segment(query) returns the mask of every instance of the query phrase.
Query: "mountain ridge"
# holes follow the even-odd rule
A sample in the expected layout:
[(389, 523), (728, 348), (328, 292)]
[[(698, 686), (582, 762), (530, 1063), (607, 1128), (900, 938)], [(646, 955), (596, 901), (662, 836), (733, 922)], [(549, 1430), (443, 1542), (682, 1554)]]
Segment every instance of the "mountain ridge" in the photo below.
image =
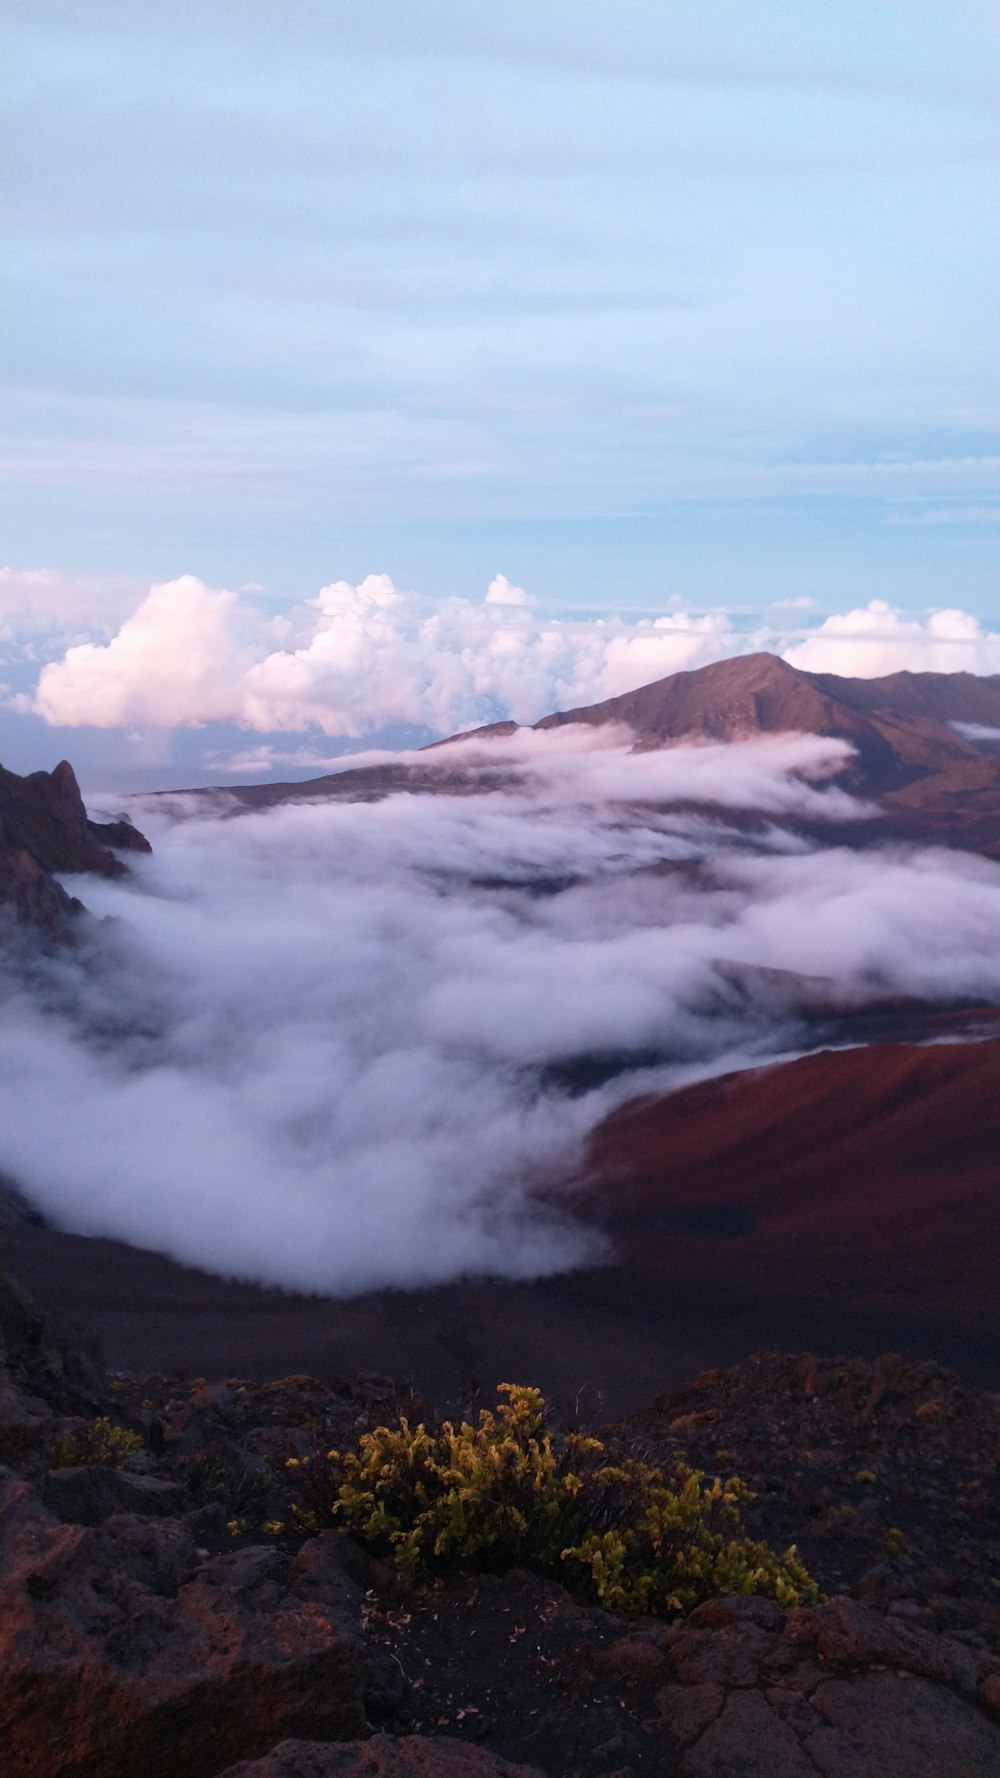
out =
[(1000, 856), (1000, 780), (988, 744), (957, 731), (955, 722), (1000, 732), (1000, 676), (900, 672), (870, 680), (807, 673), (771, 653), (736, 657), (672, 675), (597, 703), (550, 713), (529, 727), (507, 720), (458, 733), (421, 750), (419, 759), (353, 768), (300, 782), (229, 786), (189, 794), (223, 794), (240, 806), (257, 807), (319, 797), (376, 798), (401, 790), (416, 793), (459, 793), (477, 787), (476, 766), (447, 753), (459, 743), (512, 741), (520, 733), (549, 731), (573, 724), (627, 724), (641, 750), (683, 742), (728, 742), (787, 731), (845, 739), (855, 750), (855, 759), (838, 777), (844, 788), (881, 804), (882, 821), (868, 823), (863, 843), (896, 838), (944, 844)]

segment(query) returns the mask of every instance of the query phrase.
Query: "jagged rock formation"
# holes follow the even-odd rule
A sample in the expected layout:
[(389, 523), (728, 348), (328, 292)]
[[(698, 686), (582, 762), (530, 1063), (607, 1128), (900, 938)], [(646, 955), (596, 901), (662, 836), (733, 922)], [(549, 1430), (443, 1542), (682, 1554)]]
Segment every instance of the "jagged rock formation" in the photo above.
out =
[(148, 853), (152, 847), (127, 818), (104, 824), (89, 820), (72, 766), (64, 759), (52, 772), (38, 771), (23, 777), (0, 766), (0, 910), (14, 923), (35, 928), (50, 939), (64, 937), (84, 907), (78, 898), (70, 896), (55, 879), (55, 873), (93, 873), (107, 877), (122, 876), (128, 867), (115, 853), (122, 850)]

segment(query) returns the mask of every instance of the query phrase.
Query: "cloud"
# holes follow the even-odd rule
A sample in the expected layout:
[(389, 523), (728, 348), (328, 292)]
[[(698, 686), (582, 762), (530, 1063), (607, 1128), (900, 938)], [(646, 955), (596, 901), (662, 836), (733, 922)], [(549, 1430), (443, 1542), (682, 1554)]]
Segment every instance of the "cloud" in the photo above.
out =
[(1000, 741), (1000, 728), (973, 722), (952, 721), (949, 725), (964, 738), (968, 740), (993, 743)]
[(1, 633), (6, 639), (40, 635), (50, 638), (53, 631), (103, 630), (107, 634), (125, 619), (142, 589), (134, 576), (89, 576), (69, 575), (50, 569), (19, 570), (5, 565), (0, 570), (0, 606), (2, 613)]
[(596, 701), (673, 671), (717, 657), (732, 646), (728, 621), (722, 614), (691, 618), (683, 613), (626, 623), (622, 618), (566, 623), (537, 616), (526, 607), (527, 595), (498, 574), (482, 602), (453, 598), (434, 605), (396, 589), (388, 576), (373, 573), (356, 585), (341, 580), (328, 585), (290, 620), (266, 619), (238, 593), (210, 588), (191, 575), (155, 586), (108, 644), (82, 643), (42, 669), (34, 696), (21, 705), (59, 726), (192, 725), (225, 720), (264, 733), (319, 728), (326, 735), (355, 736), (401, 722), (426, 725), (439, 734), (502, 717), (531, 722), (553, 707)]
[[(122, 1238), (228, 1274), (331, 1293), (428, 1283), (479, 1271), (523, 1278), (601, 1258), (600, 1239), (574, 1219), (564, 1187), (578, 1179), (587, 1135), (610, 1107), (645, 1087), (675, 1084), (809, 1045), (803, 1002), (857, 1003), (900, 994), (987, 996), (997, 990), (995, 866), (947, 851), (814, 849), (787, 827), (735, 824), (726, 810), (815, 811), (824, 798), (842, 819), (846, 802), (824, 784), (839, 746), (808, 736), (629, 755), (626, 737), (558, 732), (484, 752), (480, 787), (458, 795), (296, 803), (226, 821), (199, 799), (147, 800), (140, 813), (156, 847), (125, 883), (87, 882), (87, 899), (101, 916), (84, 949), (43, 966), (43, 985), (14, 982), (0, 1039), (10, 1087), (1, 1162), (45, 1213), (69, 1229)], [(588, 1091), (583, 1067), (596, 1057), (636, 1069)], [(682, 796), (727, 800), (713, 813), (668, 806)]]
[(956, 609), (935, 610), (923, 618), (910, 618), (880, 599), (860, 608), (826, 619), (808, 639), (784, 651), (784, 658), (796, 667), (815, 672), (831, 672), (846, 676), (874, 677), (904, 670), (944, 672), (964, 671), (985, 674), (1000, 671), (1000, 634), (984, 632), (976, 617)]
[(528, 724), (550, 711), (594, 703), (679, 671), (768, 646), (808, 670), (870, 676), (902, 669), (987, 672), (997, 665), (999, 637), (987, 635), (974, 617), (950, 609), (912, 618), (882, 602), (827, 619), (807, 636), (760, 625), (754, 632), (735, 632), (724, 612), (692, 615), (682, 610), (630, 620), (622, 614), (562, 621), (533, 610), (524, 591), (497, 574), (482, 601), (452, 598), (435, 603), (396, 588), (388, 575), (372, 573), (356, 585), (337, 580), (285, 617), (268, 616), (239, 593), (211, 588), (191, 575), (155, 585), (109, 641), (76, 643), (42, 669), (34, 693), (15, 702), (55, 726), (166, 728), (224, 722), (267, 735), (320, 730), (324, 735), (357, 738), (396, 724), (413, 724), (439, 735), (505, 718)]
[(504, 574), (498, 574), (489, 585), (486, 596), (486, 603), (513, 606), (528, 606), (534, 603), (532, 596), (519, 586), (513, 585)]

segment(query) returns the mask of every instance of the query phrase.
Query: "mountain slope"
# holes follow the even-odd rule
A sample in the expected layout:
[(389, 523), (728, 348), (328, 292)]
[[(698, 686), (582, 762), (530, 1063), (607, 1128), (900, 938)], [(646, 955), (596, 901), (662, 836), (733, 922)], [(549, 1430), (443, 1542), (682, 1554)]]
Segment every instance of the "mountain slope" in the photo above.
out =
[[(856, 749), (857, 760), (841, 777), (846, 787), (882, 804), (884, 821), (868, 824), (858, 843), (894, 837), (940, 842), (994, 854), (1000, 852), (1000, 784), (989, 741), (958, 732), (954, 723), (1000, 732), (1000, 676), (904, 672), (869, 680), (805, 673), (772, 654), (759, 652), (679, 673), (599, 703), (550, 714), (532, 726), (542, 732), (570, 724), (628, 724), (640, 748), (656, 748), (680, 741), (726, 741), (791, 731), (844, 738)], [(449, 742), (480, 740), (502, 743), (518, 733), (518, 725), (506, 721), (465, 732), (423, 750), (420, 762), (351, 768), (301, 783), (235, 786), (226, 796), (251, 808), (321, 796), (356, 799), (381, 797), (397, 790), (458, 793), (478, 787), (477, 766), (448, 753)]]
[(812, 1054), (786, 1064), (729, 1075), (669, 1095), (635, 1100), (603, 1123), (590, 1146), (591, 1201), (602, 1204), (612, 1238), (628, 1263), (671, 1276), (701, 1277), (716, 1290), (745, 1290), (754, 1283), (872, 1306), (904, 1303), (988, 1316), (995, 1301), (996, 1230), (996, 1155), (1000, 1148), (1000, 1045), (985, 1042), (925, 1046), (886, 1044)]
[(977, 745), (950, 726), (955, 721), (1000, 727), (1000, 679), (980, 679), (968, 674), (895, 674), (883, 679), (861, 680), (805, 673), (772, 654), (762, 653), (719, 662), (690, 672), (680, 673), (596, 705), (550, 715), (534, 726), (543, 730), (571, 723), (626, 722), (646, 746), (689, 737), (724, 740), (793, 730), (847, 739), (858, 749), (860, 772), (870, 793), (885, 794), (927, 775), (969, 764), (981, 768), (983, 755)]

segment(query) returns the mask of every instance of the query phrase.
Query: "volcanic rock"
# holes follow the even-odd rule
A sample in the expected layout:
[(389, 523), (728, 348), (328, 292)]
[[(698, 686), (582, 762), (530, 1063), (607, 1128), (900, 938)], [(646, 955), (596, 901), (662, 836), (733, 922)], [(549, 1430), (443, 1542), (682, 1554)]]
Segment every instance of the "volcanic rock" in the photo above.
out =
[(127, 868), (112, 849), (151, 852), (147, 839), (124, 818), (106, 825), (89, 821), (76, 778), (69, 761), (62, 761), (51, 773), (40, 771), (22, 777), (0, 766), (0, 904), (18, 924), (35, 928), (51, 939), (65, 936), (84, 905), (65, 891), (52, 874), (87, 872), (109, 877), (123, 876)]
[(335, 1745), (286, 1739), (265, 1758), (229, 1768), (220, 1778), (546, 1778), (537, 1768), (509, 1762), (475, 1746), (444, 1737), (409, 1736), (394, 1738), (379, 1734), (366, 1741)]
[(272, 1546), (249, 1547), (198, 1564), (191, 1536), (180, 1526), (130, 1515), (110, 1518), (99, 1530), (60, 1524), (48, 1515), (26, 1482), (8, 1478), (1, 1503), (4, 1553), (0, 1597), (6, 1651), (0, 1682), (0, 1713), (8, 1778), (136, 1778), (209, 1777), (227, 1763), (264, 1753), (285, 1735), (350, 1738), (364, 1727), (364, 1673), (357, 1607), (336, 1609), (298, 1597), (287, 1558)]

